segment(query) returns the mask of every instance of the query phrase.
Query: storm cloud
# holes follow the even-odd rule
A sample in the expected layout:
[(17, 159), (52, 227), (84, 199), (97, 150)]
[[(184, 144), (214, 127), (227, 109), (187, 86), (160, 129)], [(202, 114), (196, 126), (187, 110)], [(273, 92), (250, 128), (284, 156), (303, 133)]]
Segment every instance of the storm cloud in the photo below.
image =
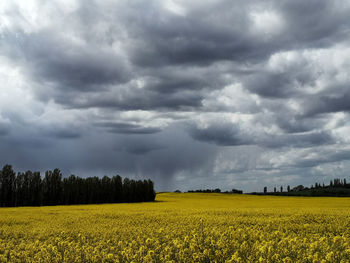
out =
[(4, 1), (0, 6), (0, 164), (12, 163), (18, 170), (43, 170), (60, 167), (67, 176), (72, 173), (82, 176), (119, 174), (135, 178), (152, 178), (158, 191), (217, 187), (227, 190), (232, 187), (250, 191), (261, 191), (262, 184), (272, 187), (283, 184), (311, 184), (318, 180), (327, 182), (334, 177), (345, 177), (350, 171), (349, 137), (350, 125), (350, 36), (350, 1), (237, 1), (219, 0), (197, 1), (170, 0), (110, 1), (52, 1), (45, 3), (35, 0), (19, 4), (15, 1)]

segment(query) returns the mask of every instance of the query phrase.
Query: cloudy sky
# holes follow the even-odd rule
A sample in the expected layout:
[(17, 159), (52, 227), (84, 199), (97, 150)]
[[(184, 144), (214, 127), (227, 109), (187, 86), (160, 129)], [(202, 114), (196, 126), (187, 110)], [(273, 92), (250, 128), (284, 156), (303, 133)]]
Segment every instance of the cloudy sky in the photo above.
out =
[(0, 1), (0, 166), (10, 162), (17, 171), (60, 168), (66, 176), (73, 173), (79, 176), (123, 175), (133, 178), (152, 178), (158, 191), (209, 188), (230, 189), (234, 187), (248, 191), (261, 191), (265, 185), (269, 187), (302, 184), (309, 186), (316, 181), (328, 183), (331, 178), (350, 178), (350, 0), (288, 0), (263, 1), (199, 0), (141, 0), (129, 1), (57, 0), (47, 1), (37, 0), (15, 1)]

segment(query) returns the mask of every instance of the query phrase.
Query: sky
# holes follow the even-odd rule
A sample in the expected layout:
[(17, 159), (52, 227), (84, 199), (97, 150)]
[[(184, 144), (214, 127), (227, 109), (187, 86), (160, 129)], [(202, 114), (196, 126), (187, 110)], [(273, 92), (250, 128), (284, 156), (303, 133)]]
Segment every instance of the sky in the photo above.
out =
[(302, 185), (309, 186), (317, 182), (328, 184), (332, 178), (349, 178), (350, 172), (350, 0), (269, 0), (265, 1), (221, 0), (139, 0), (132, 1), (98, 0), (29, 0), (23, 1), (7, 0), (0, 2), (0, 165), (12, 164), (16, 171), (32, 170), (37, 171), (60, 168), (65, 176), (73, 174), (83, 177), (119, 174), (134, 179), (153, 179), (157, 191), (168, 191), (207, 188), (242, 189), (246, 192), (263, 190), (264, 185), (271, 191), (273, 187)]

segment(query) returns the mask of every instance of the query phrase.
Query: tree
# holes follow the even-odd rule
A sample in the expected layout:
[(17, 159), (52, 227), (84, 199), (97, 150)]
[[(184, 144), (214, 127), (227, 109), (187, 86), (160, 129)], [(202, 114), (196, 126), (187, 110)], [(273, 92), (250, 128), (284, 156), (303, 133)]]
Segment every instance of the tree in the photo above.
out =
[(61, 204), (62, 198), (61, 193), (62, 195), (62, 175), (59, 169), (54, 169), (54, 171), (46, 171), (44, 180), (43, 181), (43, 204), (48, 205), (56, 205)]
[(101, 181), (101, 192), (100, 194), (102, 199), (102, 203), (109, 203), (113, 202), (113, 186), (110, 178), (106, 176), (104, 176)]
[(77, 204), (82, 202), (82, 201), (78, 199), (79, 191), (80, 189), (78, 188), (77, 181), (77, 177), (74, 175), (69, 176), (71, 177), (65, 178), (63, 179), (62, 186), (62, 203), (65, 204)]
[(233, 188), (231, 191), (231, 193), (238, 194), (243, 194), (243, 192), (244, 191)]
[(333, 186), (336, 187), (343, 185), (342, 179), (341, 181), (339, 178), (335, 178), (333, 181)]
[(145, 201), (145, 199), (143, 193), (143, 181), (139, 180), (135, 182), (136, 186), (136, 190), (135, 188), (136, 194), (136, 202), (141, 202)]
[(26, 173), (28, 177), (29, 183), (28, 189), (29, 195), (29, 205), (35, 206), (39, 206), (42, 205), (42, 180), (40, 174), (40, 172), (36, 172), (32, 173), (31, 171), (27, 171)]
[(123, 202), (130, 202), (131, 198), (130, 194), (131, 190), (131, 186), (130, 179), (126, 178), (124, 178), (123, 183)]
[(28, 180), (24, 177), (26, 177), (25, 173), (18, 173), (16, 178), (15, 181), (16, 196), (15, 201), (15, 206), (23, 206), (28, 205)]
[(265, 195), (267, 192), (267, 187), (265, 186), (263, 191)]
[(149, 178), (148, 183), (148, 196), (147, 201), (154, 201), (156, 196), (156, 194), (154, 190), (154, 185), (153, 183)]
[(122, 202), (123, 196), (123, 187), (122, 178), (118, 175), (117, 175), (113, 177), (111, 183), (113, 187), (113, 202), (118, 202), (116, 203)]
[(280, 191), (282, 194), (283, 190), (283, 186), (280, 187)]
[(287, 188), (287, 192), (290, 192), (290, 185), (288, 185)]
[(276, 187), (274, 187), (274, 193), (276, 193)]
[(13, 170), (11, 165), (5, 165), (2, 170), (1, 173), (1, 206), (5, 206), (6, 207), (15, 205), (15, 183), (16, 175), (14, 171)]

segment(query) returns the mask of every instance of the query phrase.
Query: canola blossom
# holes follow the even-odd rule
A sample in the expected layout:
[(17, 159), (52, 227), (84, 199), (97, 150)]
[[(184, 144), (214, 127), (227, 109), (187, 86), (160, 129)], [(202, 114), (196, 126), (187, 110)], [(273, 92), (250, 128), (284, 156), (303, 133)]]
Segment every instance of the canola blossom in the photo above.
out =
[(148, 203), (88, 205), (4, 208), (0, 208), (0, 262), (350, 262), (350, 198), (320, 198), (260, 196), (219, 194), (161, 193), (156, 196), (156, 202)]

